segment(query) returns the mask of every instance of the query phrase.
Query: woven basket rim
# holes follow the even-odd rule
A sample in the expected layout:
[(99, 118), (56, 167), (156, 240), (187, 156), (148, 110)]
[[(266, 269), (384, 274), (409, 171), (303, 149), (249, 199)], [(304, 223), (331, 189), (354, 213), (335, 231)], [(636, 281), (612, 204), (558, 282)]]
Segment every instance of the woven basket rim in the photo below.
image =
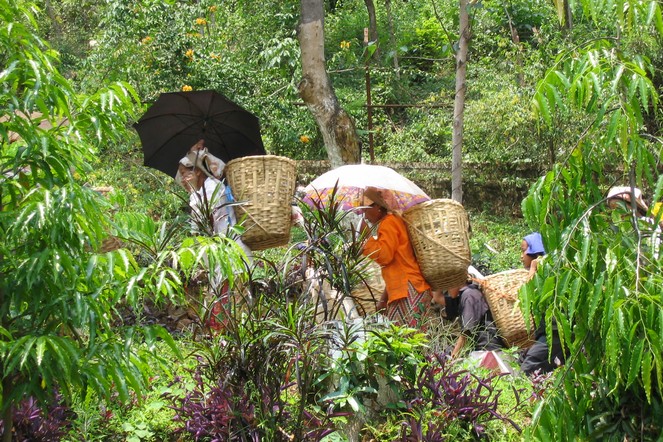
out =
[(477, 279), (482, 287), (494, 285), (498, 285), (501, 280), (507, 278), (513, 278), (514, 275), (526, 278), (529, 274), (529, 270), (522, 268), (524, 269), (513, 269), (500, 272)]
[(298, 162), (288, 157), (276, 155), (272, 155), (266, 154), (268, 155), (256, 155), (240, 157), (231, 160), (226, 164), (226, 168), (233, 164), (236, 164), (245, 161), (257, 160), (270, 161), (275, 159), (280, 161), (289, 162), (296, 166), (297, 163)]
[(429, 206), (438, 204), (442, 203), (447, 204), (458, 206), (464, 209), (463, 205), (457, 201), (447, 198), (437, 198), (426, 201), (420, 203), (415, 205), (404, 212), (403, 211), (403, 215), (419, 210), (423, 209)]

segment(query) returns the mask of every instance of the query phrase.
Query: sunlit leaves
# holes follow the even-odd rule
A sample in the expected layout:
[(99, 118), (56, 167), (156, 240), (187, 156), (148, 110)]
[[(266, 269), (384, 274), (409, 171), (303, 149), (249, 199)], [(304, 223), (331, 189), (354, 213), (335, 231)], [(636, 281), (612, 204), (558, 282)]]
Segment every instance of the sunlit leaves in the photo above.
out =
[[(100, 195), (82, 184), (94, 152), (108, 140), (126, 136), (126, 124), (132, 116), (136, 95), (127, 85), (116, 84), (87, 96), (79, 95), (56, 67), (59, 63), (55, 52), (39, 39), (29, 7), (22, 8), (23, 2), (0, 0), (0, 51), (4, 69), (0, 74), (0, 172), (0, 229), (3, 235), (0, 254), (0, 375), (3, 384), (2, 410), (26, 394), (44, 400), (57, 389), (67, 396), (74, 389), (88, 385), (95, 387), (102, 396), (110, 397), (115, 386), (126, 399), (130, 390), (140, 392), (146, 384), (146, 354), (140, 350), (142, 336), (137, 332), (131, 341), (126, 340), (126, 329), (117, 323), (116, 310), (120, 302), (134, 302), (146, 285), (141, 282), (145, 274), (130, 254), (122, 250), (103, 255), (93, 254), (108, 234), (107, 205)], [(171, 292), (178, 279), (169, 274), (158, 289)], [(108, 373), (114, 373), (115, 385), (108, 380)], [(163, 335), (155, 331), (148, 340)]]
[[(575, 109), (583, 112), (594, 121), (563, 163), (538, 181), (523, 204), (523, 212), (531, 226), (540, 230), (553, 250), (521, 299), (530, 303), (533, 314), (544, 312), (548, 328), (556, 317), (561, 336), (575, 361), (574, 369), (567, 373), (563, 397), (580, 397), (579, 403), (568, 410), (563, 400), (550, 402), (552, 408), (542, 410), (536, 432), (540, 437), (548, 433), (551, 413), (572, 416), (580, 405), (601, 413), (602, 407), (621, 407), (620, 402), (639, 396), (653, 403), (661, 398), (661, 324), (663, 320), (663, 303), (661, 297), (661, 263), (652, 244), (652, 224), (628, 209), (609, 210), (603, 199), (609, 186), (633, 182), (647, 192), (659, 188), (660, 146), (654, 145), (645, 122), (659, 107), (659, 95), (652, 81), (651, 60), (622, 51), (618, 37), (586, 42), (567, 54), (562, 54), (537, 87), (533, 104), (544, 124), (553, 125), (557, 114)], [(607, 12), (631, 36), (651, 30), (654, 24), (659, 31), (660, 2), (600, 2), (582, 1), (583, 14), (603, 23)], [(596, 424), (609, 416), (610, 410), (606, 414), (579, 419), (574, 423), (576, 437), (580, 431), (599, 436), (607, 427)], [(554, 298), (548, 284), (551, 279), (555, 281)]]

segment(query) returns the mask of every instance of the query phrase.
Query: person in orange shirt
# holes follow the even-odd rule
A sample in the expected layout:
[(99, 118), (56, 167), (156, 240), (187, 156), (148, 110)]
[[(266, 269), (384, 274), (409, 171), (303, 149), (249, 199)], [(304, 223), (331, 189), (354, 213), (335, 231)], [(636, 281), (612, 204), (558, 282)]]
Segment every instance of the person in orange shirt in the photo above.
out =
[[(385, 289), (380, 300), (377, 305), (377, 310), (385, 313), (388, 318), (400, 324), (415, 327), (419, 325), (420, 320), (426, 313), (432, 299), (431, 287), (423, 277), (409, 238), (405, 223), (402, 219), (388, 210), (386, 206), (365, 198), (362, 211), (364, 217), (359, 228), (367, 237), (361, 253), (380, 265), (383, 279), (385, 283)], [(371, 235), (374, 227), (376, 227), (375, 236)]]

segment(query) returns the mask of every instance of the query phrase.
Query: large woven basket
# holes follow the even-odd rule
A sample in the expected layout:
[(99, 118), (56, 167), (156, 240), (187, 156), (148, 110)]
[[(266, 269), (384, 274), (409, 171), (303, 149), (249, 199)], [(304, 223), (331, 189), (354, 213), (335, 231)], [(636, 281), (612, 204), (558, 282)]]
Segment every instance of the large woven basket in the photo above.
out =
[(244, 203), (235, 208), (237, 218), (242, 221), (245, 231), (241, 237), (243, 242), (252, 250), (262, 250), (287, 244), (290, 240), (292, 204), (296, 183), (296, 162), (288, 158), (271, 155), (260, 155), (243, 157), (232, 160), (226, 166), (225, 171), (226, 177), (236, 200)]
[(407, 211), (403, 215), (413, 247), (423, 275), (433, 289), (442, 290), (462, 286), (466, 281), (471, 258), (469, 243), (469, 220), (466, 212), (461, 204), (450, 199), (434, 199), (417, 205)]
[(534, 328), (531, 319), (528, 333), (523, 315), (518, 305), (518, 292), (520, 288), (528, 279), (529, 271), (525, 269), (517, 269), (502, 272), (485, 277), (480, 283), (498, 330), (508, 346), (517, 346), (521, 348), (528, 348), (534, 343), (533, 336)]
[(372, 260), (367, 260), (366, 265), (366, 270), (365, 281), (358, 283), (352, 290), (351, 295), (357, 307), (358, 313), (362, 316), (367, 316), (376, 312), (377, 308), (377, 303), (380, 299), (385, 288), (385, 284), (381, 274), (380, 266)]

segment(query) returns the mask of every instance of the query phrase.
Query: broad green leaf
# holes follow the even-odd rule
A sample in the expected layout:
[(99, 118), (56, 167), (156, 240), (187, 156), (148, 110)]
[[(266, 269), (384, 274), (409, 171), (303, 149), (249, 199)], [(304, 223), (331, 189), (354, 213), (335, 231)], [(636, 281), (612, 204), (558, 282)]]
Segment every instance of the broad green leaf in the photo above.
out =
[(589, 304), (588, 315), (587, 319), (590, 324), (593, 321), (599, 305), (604, 298), (603, 289), (602, 285), (595, 285), (595, 288), (589, 300)]
[(46, 347), (46, 339), (48, 339), (44, 337), (40, 337), (37, 342), (36, 349), (36, 361), (37, 365), (41, 365), (42, 363)]
[(349, 403), (351, 407), (354, 412), (359, 412), (361, 408), (361, 406), (357, 400), (354, 396), (348, 396), (347, 398), (347, 402)]
[(615, 136), (618, 131), (621, 124), (621, 110), (619, 109), (614, 110), (607, 127), (606, 138), (608, 142), (612, 142), (614, 140)]
[(614, 74), (613, 79), (611, 83), (611, 93), (615, 95), (619, 94), (619, 90), (620, 82), (621, 79), (625, 69), (624, 65), (620, 64)]
[(652, 354), (651, 350), (647, 350), (644, 355), (642, 361), (641, 372), (643, 386), (647, 399), (648, 403), (651, 404), (651, 398), (652, 400), (651, 391), (651, 385), (652, 363)]
[(114, 365), (109, 367), (109, 373), (111, 376), (115, 386), (115, 388), (119, 394), (119, 397), (122, 402), (126, 402), (129, 398), (129, 393), (125, 379), (125, 374), (122, 369), (122, 368), (116, 365)]
[(631, 358), (629, 366), (628, 377), (626, 381), (626, 385), (627, 387), (632, 384), (636, 377), (641, 371), (641, 363), (643, 355), (643, 350), (645, 342), (644, 339), (640, 339), (635, 345), (631, 354)]

